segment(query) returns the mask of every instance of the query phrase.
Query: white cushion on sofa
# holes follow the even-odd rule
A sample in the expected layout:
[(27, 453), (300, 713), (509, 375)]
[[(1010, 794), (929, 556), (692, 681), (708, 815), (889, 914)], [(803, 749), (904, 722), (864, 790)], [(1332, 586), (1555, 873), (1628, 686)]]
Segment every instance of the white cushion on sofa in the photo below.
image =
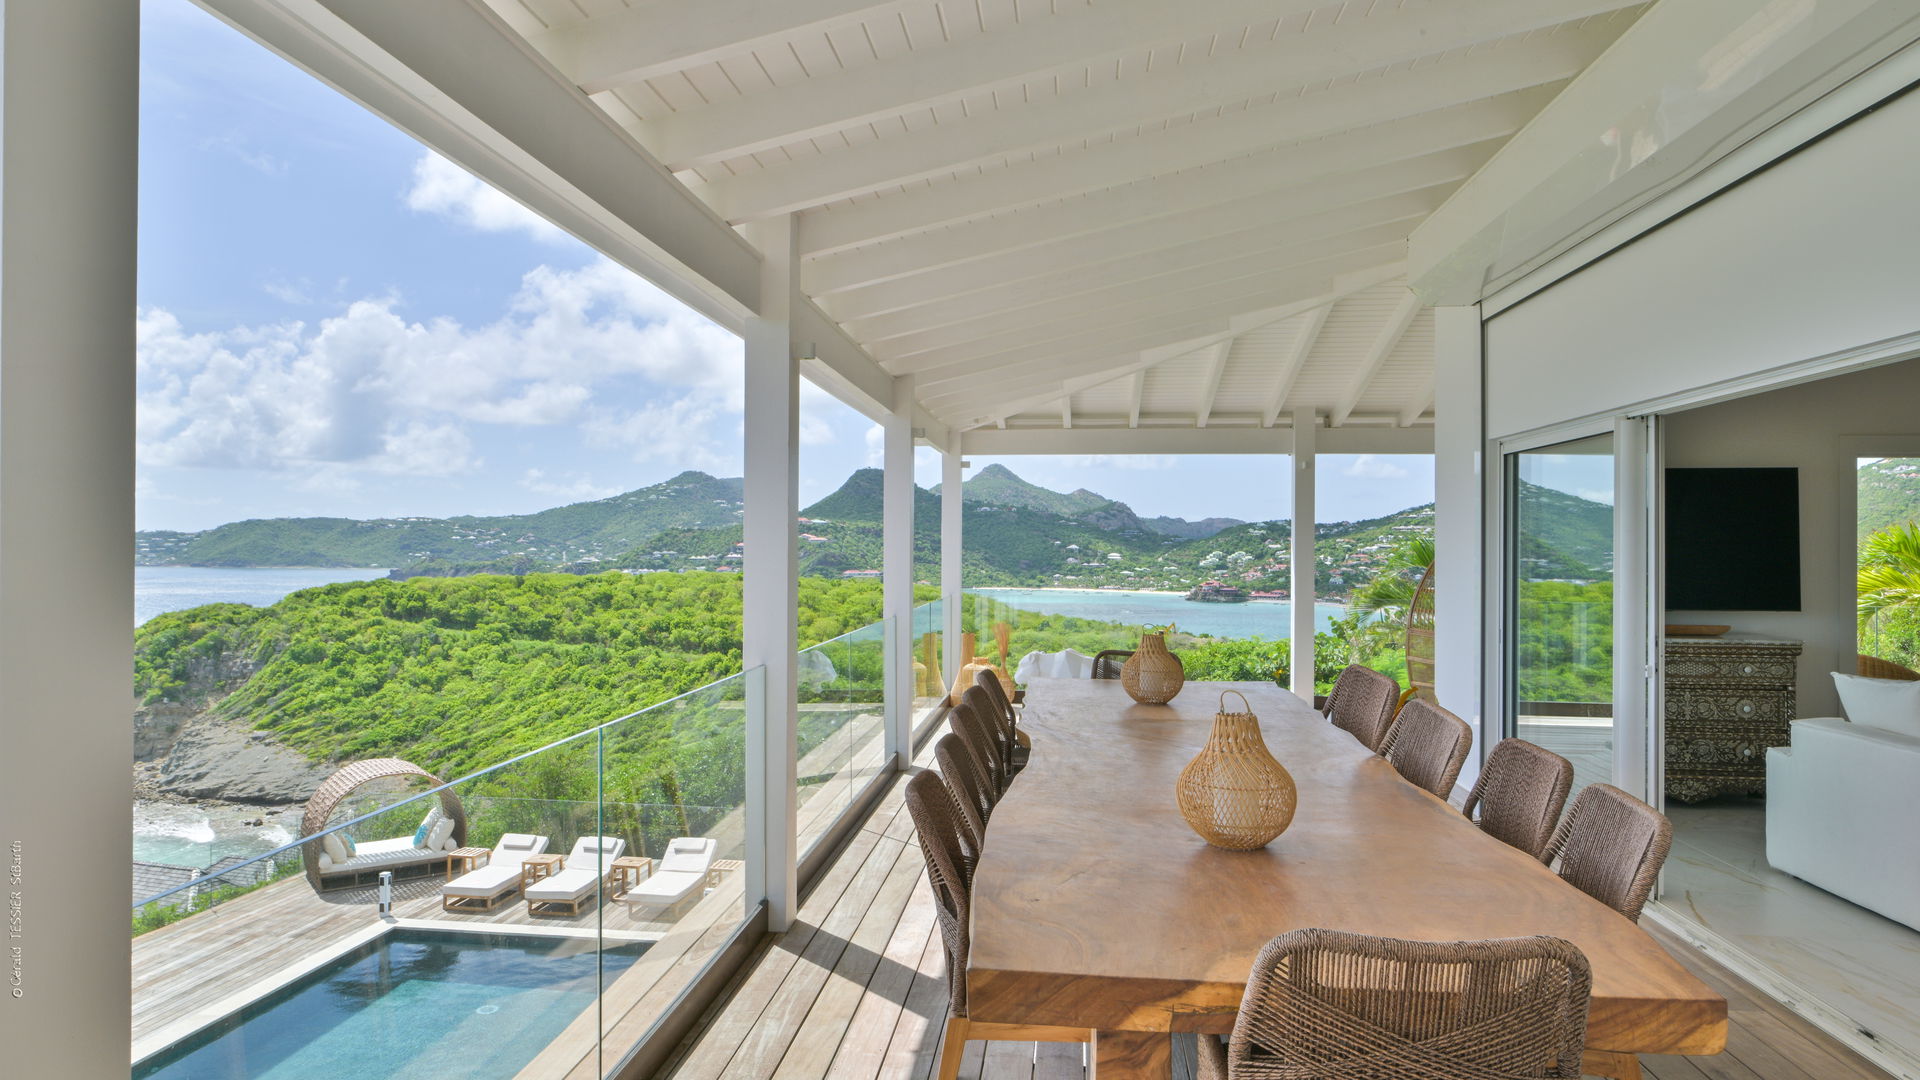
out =
[(431, 826), (425, 846), (432, 850), (452, 850), (452, 842), (451, 837), (454, 827), (454, 822), (449, 818), (442, 817)]
[(1773, 867), (1908, 926), (1920, 929), (1920, 836), (1909, 827), (1912, 793), (1920, 782), (1920, 738), (1834, 718), (1792, 721), (1789, 746), (1767, 750), (1766, 858)]
[(342, 863), (348, 860), (349, 856), (338, 832), (328, 832), (322, 838), (322, 850), (324, 855), (331, 858), (333, 863)]
[(1880, 679), (1834, 672), (1833, 676), (1845, 714), (1852, 722), (1912, 736), (1920, 736), (1920, 682), (1902, 680)]

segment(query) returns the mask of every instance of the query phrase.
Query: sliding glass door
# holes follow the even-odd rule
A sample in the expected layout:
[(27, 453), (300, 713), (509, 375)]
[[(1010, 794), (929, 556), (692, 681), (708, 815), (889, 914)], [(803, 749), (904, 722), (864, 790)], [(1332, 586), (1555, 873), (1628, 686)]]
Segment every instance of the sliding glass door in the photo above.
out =
[(1576, 788), (1592, 782), (1613, 782), (1617, 744), (1614, 720), (1615, 436), (1610, 432), (1508, 454), (1508, 657), (1507, 702), (1511, 733), (1559, 753), (1574, 763)]

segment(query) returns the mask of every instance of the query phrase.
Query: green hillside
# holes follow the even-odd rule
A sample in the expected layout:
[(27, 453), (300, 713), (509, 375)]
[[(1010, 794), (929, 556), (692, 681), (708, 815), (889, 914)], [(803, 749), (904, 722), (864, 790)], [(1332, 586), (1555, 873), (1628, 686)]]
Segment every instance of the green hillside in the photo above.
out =
[(154, 532), (136, 534), (137, 562), (144, 565), (255, 566), (349, 566), (400, 567), (428, 561), (468, 566), (527, 564), (547, 567), (607, 560), (667, 528), (723, 526), (738, 521), (742, 481), (688, 471), (662, 483), (604, 499), (524, 515), (358, 520), (339, 518), (256, 519), (232, 523), (199, 533)]
[(1024, 480), (1003, 465), (993, 463), (962, 483), (963, 501), (1005, 508), (1014, 507), (1040, 510), (1064, 516), (1097, 511), (1110, 505), (1113, 501), (1082, 488), (1070, 493), (1055, 492)]
[(1518, 493), (1522, 547), (1522, 575), (1528, 580), (1595, 580), (1610, 577), (1613, 566), (1613, 507), (1550, 488), (1519, 480)]
[(1920, 458), (1891, 458), (1875, 460), (1858, 468), (1857, 541), (1891, 525), (1920, 520)]

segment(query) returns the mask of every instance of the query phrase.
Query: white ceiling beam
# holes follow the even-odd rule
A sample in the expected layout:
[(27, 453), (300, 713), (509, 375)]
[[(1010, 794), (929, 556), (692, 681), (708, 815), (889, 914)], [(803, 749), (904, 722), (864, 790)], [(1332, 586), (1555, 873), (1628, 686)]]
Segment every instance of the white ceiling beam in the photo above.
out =
[(1399, 254), (1374, 248), (1334, 260), (1319, 260), (1307, 266), (1279, 266), (1270, 271), (1219, 279), (1204, 275), (1181, 276), (1145, 283), (1144, 295), (1130, 302), (1110, 302), (1107, 293), (1078, 304), (1036, 307), (1027, 317), (996, 331), (992, 327), (979, 328), (969, 340), (892, 363), (889, 369), (897, 374), (935, 372), (993, 361), (1013, 349), (1033, 357), (1035, 348), (1059, 341), (1065, 349), (1076, 347), (1085, 331), (1103, 329), (1119, 322), (1138, 323), (1151, 319), (1184, 320), (1194, 304), (1227, 295), (1246, 296), (1268, 293), (1279, 299), (1254, 306), (1267, 307), (1324, 292), (1331, 275)]
[(1060, 404), (1061, 414), (1061, 428), (1070, 430), (1073, 426), (1071, 394), (1067, 394), (1061, 398)]
[(1119, 286), (1075, 293), (1058, 300), (1016, 308), (898, 340), (914, 342), (915, 350), (887, 362), (901, 373), (933, 365), (934, 350), (967, 350), (986, 340), (1022, 334), (1032, 335), (1063, 318), (1095, 311), (1133, 310), (1159, 302), (1169, 291), (1198, 287), (1221, 288), (1286, 273), (1308, 282), (1324, 281), (1330, 275), (1365, 269), (1401, 259), (1405, 242), (1398, 236), (1404, 226), (1391, 224), (1320, 241), (1269, 249), (1241, 258), (1174, 271), (1123, 283)]
[(1233, 348), (1234, 339), (1226, 339), (1208, 349), (1206, 374), (1200, 389), (1194, 425), (1199, 428), (1207, 427), (1216, 401), (1229, 354)]
[(1017, 27), (916, 49), (864, 66), (815, 75), (792, 85), (679, 110), (643, 121), (629, 129), (675, 170), (691, 169), (925, 109), (983, 91), (1013, 87), (1054, 74), (1079, 80), (1088, 66), (1109, 66), (1130, 51), (1205, 37), (1209, 33), (1238, 36), (1248, 24), (1276, 20), (1322, 6), (1326, 0), (1215, 0), (1201, 9), (1155, 0), (1105, 0), (1097, 7), (1063, 5), (1051, 16), (1024, 19)]
[(1405, 117), (1406, 103), (1399, 103), (1400, 119), (1389, 119), (1311, 142), (1275, 147), (1266, 126), (1242, 122), (1245, 112), (1156, 134), (1144, 140), (1150, 151), (1140, 154), (1142, 139), (1123, 140), (927, 188), (802, 215), (799, 240), (803, 257), (812, 258), (973, 221), (986, 214), (1072, 197), (1047, 223), (1068, 231), (1079, 223), (1152, 216), (1211, 205), (1215, 194), (1245, 183), (1251, 190), (1305, 183), (1331, 173), (1353, 172), (1510, 136), (1549, 99), (1545, 90), (1523, 90)]
[(1285, 407), (1300, 373), (1304, 367), (1334, 305), (1330, 303), (1304, 315), (1282, 361), (1276, 382), (1262, 415), (1263, 426), (1270, 427), (1274, 426)]
[(1128, 427), (1135, 428), (1139, 426), (1147, 369), (1143, 368), (1132, 373), (1129, 395)]
[[(1067, 432), (1058, 429), (976, 428), (960, 434), (960, 449), (965, 454), (989, 456), (1064, 454), (1283, 454), (1292, 451), (1291, 428), (1164, 428), (1129, 430), (1122, 428), (1088, 428), (1083, 425)], [(1429, 426), (1410, 428), (1349, 426), (1341, 429), (1316, 431), (1316, 451), (1325, 454), (1429, 454), (1433, 452), (1433, 429)]]
[(1392, 262), (1364, 270), (1334, 275), (1319, 292), (1302, 292), (1301, 298), (1204, 324), (1164, 327), (1118, 348), (1081, 349), (1028, 364), (1025, 373), (1011, 372), (988, 383), (975, 382), (948, 389), (937, 406), (962, 427), (986, 421), (980, 417), (1003, 417), (1052, 400), (1062, 385), (1078, 390), (1094, 388), (1171, 359), (1326, 305), (1404, 274), (1404, 264)]
[[(827, 256), (877, 242), (907, 238), (990, 220), (985, 217), (1045, 204), (1035, 231), (1060, 240), (1113, 220), (1141, 219), (1212, 205), (1243, 182), (1251, 190), (1310, 182), (1332, 173), (1353, 172), (1508, 137), (1550, 96), (1551, 88), (1535, 88), (1407, 116), (1408, 102), (1377, 103), (1401, 118), (1372, 122), (1357, 131), (1275, 146), (1270, 126), (1245, 123), (1258, 109), (1005, 167), (933, 186), (801, 215), (802, 242), (810, 256)], [(1237, 153), (1255, 157), (1231, 159)]]
[[(1563, 0), (1486, 0), (1470, 9), (1405, 19), (1361, 19), (1284, 39), (1281, 44), (1220, 55), (1191, 70), (1185, 64), (1129, 79), (1112, 93), (1093, 90), (871, 141), (841, 150), (710, 181), (694, 187), (725, 219), (736, 222), (814, 207), (994, 161), (1010, 154), (1047, 149), (1214, 110), (1281, 91), (1281, 101), (1257, 109), (1267, 122), (1270, 145), (1349, 130), (1371, 111), (1378, 120), (1379, 99), (1362, 89), (1381, 91), (1405, 113), (1488, 96), (1488, 91), (1433, 100), (1420, 87), (1436, 81), (1459, 82), (1457, 68), (1496, 68), (1481, 85), (1496, 85), (1494, 93), (1540, 82), (1569, 77), (1583, 68), (1610, 42), (1612, 34), (1583, 29), (1561, 32), (1516, 46), (1366, 80), (1347, 90), (1294, 95), (1293, 89), (1476, 43), (1490, 30), (1482, 9), (1499, 9), (1511, 23), (1527, 24), (1526, 9), (1559, 5)], [(1447, 81), (1430, 77), (1447, 68)]]
[(1421, 299), (1410, 290), (1406, 290), (1382, 327), (1356, 371), (1347, 391), (1329, 415), (1328, 427), (1339, 427), (1347, 421), (1368, 386), (1384, 365), (1422, 308)]
[(1425, 413), (1435, 400), (1435, 378), (1430, 373), (1421, 385), (1409, 399), (1396, 418), (1397, 425), (1401, 427), (1409, 427)]
[(786, 47), (786, 39), (804, 32), (823, 33), (916, 6), (911, 0), (696, 0), (634, 0), (623, 10), (571, 22), (528, 36), (529, 42), (574, 83), (589, 93), (620, 87), (754, 50)]
[(1433, 305), (1462, 305), (1476, 302), (1724, 159), (1765, 131), (1909, 44), (1920, 34), (1920, 6), (1909, 0), (1827, 0), (1760, 4), (1733, 0), (1662, 0), (1638, 18), (1607, 53), (1551, 103), (1453, 201), (1415, 235), (1410, 263), (1414, 288)]
[[(1408, 232), (1440, 203), (1456, 185), (1450, 183), (1291, 219), (1279, 210), (1277, 215), (1235, 225), (1231, 215), (1186, 229), (1170, 228), (1157, 222), (1095, 234), (1039, 251), (945, 267), (932, 273), (881, 283), (821, 298), (823, 309), (847, 323), (923, 306), (953, 310), (969, 309), (959, 298), (983, 292), (1005, 298), (994, 307), (1023, 306), (1063, 293), (1028, 291), (1026, 284), (1038, 286), (1069, 274), (1068, 294), (1122, 283), (1174, 269), (1195, 267), (1270, 249), (1278, 244), (1300, 243), (1405, 221)], [(908, 317), (907, 325), (890, 336), (954, 319)]]
[(1482, 166), (1496, 147), (1491, 141), (1351, 173), (1329, 172), (1303, 183), (1281, 187), (1234, 187), (1235, 198), (1204, 202), (1182, 210), (1175, 204), (1120, 207), (1098, 196), (1062, 207), (1022, 211), (987, 221), (894, 241), (803, 263), (802, 282), (809, 294), (820, 296), (898, 279), (914, 280), (950, 266), (975, 263), (974, 276), (1009, 280), (1008, 274), (1026, 266), (1100, 260), (1115, 243), (1131, 244), (1130, 250), (1150, 250), (1197, 236), (1227, 234), (1273, 221), (1292, 220), (1364, 202), (1464, 181)]
[(1080, 290), (1079, 284), (1102, 285), (1102, 281), (1075, 282), (1070, 274), (1045, 282), (1047, 299), (1015, 304), (982, 317), (868, 345), (869, 351), (894, 373), (922, 370), (980, 352), (984, 344), (1036, 334), (1063, 318), (1124, 307), (1130, 313), (1164, 309), (1166, 296), (1199, 288), (1223, 288), (1237, 282), (1288, 274), (1296, 276), (1342, 273), (1400, 259), (1404, 252), (1403, 232), (1410, 219), (1404, 218), (1375, 227), (1288, 243), (1284, 240), (1213, 262), (1200, 261), (1184, 249), (1173, 267), (1154, 260), (1126, 269), (1127, 278), (1118, 285)]

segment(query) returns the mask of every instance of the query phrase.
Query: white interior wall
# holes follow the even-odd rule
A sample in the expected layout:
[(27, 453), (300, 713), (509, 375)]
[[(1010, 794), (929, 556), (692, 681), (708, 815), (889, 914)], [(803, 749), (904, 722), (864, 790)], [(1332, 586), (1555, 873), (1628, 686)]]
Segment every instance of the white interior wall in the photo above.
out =
[[(1806, 642), (1798, 672), (1798, 703), (1800, 716), (1839, 716), (1838, 701), (1829, 672), (1855, 670), (1854, 576), (1856, 552), (1855, 500), (1852, 488), (1857, 436), (1920, 436), (1920, 359), (1841, 376), (1675, 414), (1663, 419), (1667, 467), (1797, 467), (1800, 471), (1802, 612), (1670, 611), (1670, 621), (1731, 625), (1738, 631), (1798, 639)], [(1729, 537), (1734, 552), (1739, 539)]]
[(1506, 436), (1573, 419), (1625, 411), (1639, 404), (1920, 332), (1920, 265), (1912, 244), (1920, 226), (1920, 93), (1907, 93), (1631, 244), (1492, 318), (1486, 325), (1486, 418), (1489, 435)]

